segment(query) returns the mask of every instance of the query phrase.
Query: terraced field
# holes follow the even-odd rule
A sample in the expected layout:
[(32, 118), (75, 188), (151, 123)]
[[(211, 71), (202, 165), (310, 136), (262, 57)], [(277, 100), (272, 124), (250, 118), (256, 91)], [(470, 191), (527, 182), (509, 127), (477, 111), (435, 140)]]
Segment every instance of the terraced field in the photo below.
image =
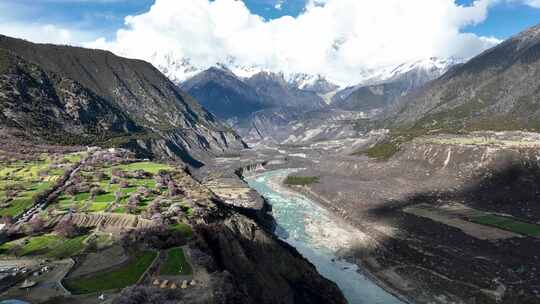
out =
[[(175, 170), (170, 165), (148, 162), (134, 162), (134, 163), (111, 165), (98, 165), (85, 168), (77, 177), (79, 185), (63, 193), (58, 199), (56, 209), (63, 211), (90, 212), (106, 212), (140, 214), (145, 211), (149, 204), (158, 198), (169, 198), (167, 186), (162, 184), (158, 185), (155, 177), (161, 172), (167, 172)], [(126, 206), (132, 196), (132, 200), (138, 202), (135, 208)]]
[[(16, 265), (20, 261), (41, 261), (51, 268), (44, 273), (33, 276), (51, 295), (63, 295), (63, 291), (56, 285), (61, 279), (75, 296), (110, 290), (118, 290), (137, 283), (156, 258), (160, 251), (168, 256), (165, 269), (168, 273), (187, 274), (193, 272), (181, 247), (192, 237), (193, 231), (190, 225), (195, 200), (202, 191), (182, 168), (171, 165), (138, 160), (128, 150), (89, 148), (86, 153), (44, 154), (31, 158), (10, 158), (0, 153), (0, 229), (6, 238), (0, 246), (0, 258), (9, 260)], [(69, 270), (76, 272), (88, 256), (104, 258), (114, 246), (121, 249), (120, 260), (96, 271), (94, 267), (86, 265), (82, 275), (65, 277)], [(41, 289), (34, 289), (30, 292), (37, 300), (42, 298)], [(18, 287), (11, 290), (18, 298), (21, 291)], [(44, 272), (39, 267), (28, 271)], [(71, 258), (78, 263), (71, 264), (66, 258)], [(159, 267), (150, 268), (158, 274)], [(62, 264), (64, 268), (54, 266)]]
[(0, 162), (0, 216), (5, 216), (16, 217), (20, 215), (27, 209), (32, 206), (36, 196), (49, 189), (71, 166), (80, 161), (84, 154), (82, 153), (72, 153), (64, 156), (41, 154), (34, 160), (30, 161), (14, 159)]

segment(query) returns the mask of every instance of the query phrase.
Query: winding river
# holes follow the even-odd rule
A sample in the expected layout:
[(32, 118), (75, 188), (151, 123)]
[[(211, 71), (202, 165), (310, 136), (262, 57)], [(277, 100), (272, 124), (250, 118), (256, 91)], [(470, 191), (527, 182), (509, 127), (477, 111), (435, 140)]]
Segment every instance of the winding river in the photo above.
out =
[[(350, 304), (395, 304), (404, 303), (377, 285), (359, 271), (358, 266), (338, 259), (335, 253), (337, 249), (332, 243), (333, 239), (339, 236), (339, 224), (335, 222), (329, 212), (305, 197), (288, 191), (279, 185), (279, 181), (296, 170), (293, 169), (286, 169), (282, 170), (270, 171), (261, 174), (246, 177), (248, 184), (266, 198), (272, 206), (273, 212), (277, 225), (276, 233), (280, 238), (296, 248), (302, 255), (315, 265), (320, 273), (337, 284)], [(333, 234), (327, 232), (337, 229), (337, 233)]]

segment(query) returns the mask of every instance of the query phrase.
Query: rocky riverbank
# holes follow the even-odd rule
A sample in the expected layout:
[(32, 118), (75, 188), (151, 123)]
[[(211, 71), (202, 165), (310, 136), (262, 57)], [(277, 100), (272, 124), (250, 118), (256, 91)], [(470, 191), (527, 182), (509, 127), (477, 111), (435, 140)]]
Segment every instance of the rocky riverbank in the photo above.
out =
[(510, 137), (503, 134), (485, 134), (462, 137), (448, 136), (422, 138), (404, 146), (402, 150), (388, 161), (375, 161), (367, 158), (341, 155), (330, 155), (324, 158), (313, 159), (313, 164), (296, 174), (306, 176), (319, 176), (319, 182), (308, 186), (293, 188), (317, 202), (373, 239), (370, 246), (358, 245), (340, 253), (349, 260), (368, 269), (375, 276), (417, 303), (538, 303), (540, 293), (537, 264), (540, 257), (540, 240), (524, 232), (513, 235), (499, 228), (475, 222), (482, 219), (500, 217), (535, 227), (539, 221), (537, 199), (539, 174), (536, 142), (526, 137)]

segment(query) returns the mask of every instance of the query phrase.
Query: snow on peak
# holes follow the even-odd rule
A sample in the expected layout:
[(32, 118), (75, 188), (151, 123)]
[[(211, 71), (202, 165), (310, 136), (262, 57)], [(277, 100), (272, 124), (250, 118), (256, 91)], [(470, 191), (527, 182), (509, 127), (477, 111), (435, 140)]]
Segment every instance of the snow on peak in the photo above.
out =
[[(345, 86), (345, 84), (329, 80), (328, 75), (299, 73), (291, 73), (277, 72), (273, 71), (253, 65), (241, 65), (232, 57), (222, 62), (209, 66), (199, 66), (193, 63), (189, 58), (181, 57), (176, 57), (171, 53), (160, 53), (156, 52), (150, 57), (150, 62), (173, 82), (178, 84), (183, 82), (203, 71), (213, 67), (219, 68), (231, 72), (238, 77), (242, 79), (246, 79), (260, 73), (267, 73), (267, 76), (279, 78), (289, 85), (300, 89), (313, 91), (320, 94), (326, 94)], [(384, 67), (368, 69), (358, 69), (362, 79), (359, 83), (347, 85), (362, 86), (376, 84), (396, 80), (408, 74), (415, 73), (425, 78), (435, 79), (443, 74), (454, 65), (465, 62), (458, 58), (442, 58), (432, 57)]]
[(422, 73), (428, 76), (429, 78), (434, 79), (439, 77), (447, 71), (453, 66), (464, 62), (465, 60), (458, 58), (445, 58), (431, 57), (423, 59), (406, 62), (401, 64), (384, 67), (374, 70), (371, 75), (362, 82), (364, 85), (380, 83), (395, 80), (399, 77), (413, 72)]

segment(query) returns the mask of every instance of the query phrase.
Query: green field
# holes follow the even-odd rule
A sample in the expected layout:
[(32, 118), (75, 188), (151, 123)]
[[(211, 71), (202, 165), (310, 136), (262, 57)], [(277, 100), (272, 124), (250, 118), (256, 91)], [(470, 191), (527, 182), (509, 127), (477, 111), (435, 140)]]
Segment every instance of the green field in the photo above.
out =
[(291, 175), (286, 178), (284, 182), (286, 185), (295, 186), (303, 186), (318, 183), (320, 178), (319, 177), (309, 176), (291, 176)]
[(162, 170), (170, 170), (172, 169), (169, 165), (156, 163), (152, 162), (135, 162), (137, 163), (132, 163), (124, 165), (120, 165), (115, 167), (126, 171), (130, 171), (143, 170), (150, 173), (155, 174)]
[[(76, 162), (81, 160), (84, 154), (82, 153), (73, 153), (62, 156), (44, 154), (36, 155), (37, 159), (31, 161), (21, 160), (11, 160), (0, 162), (0, 202), (3, 206), (0, 210), (0, 216), (11, 216), (15, 217), (20, 215), (27, 209), (33, 205), (35, 196), (51, 188), (64, 173)], [(11, 192), (10, 199), (6, 196)]]
[(9, 242), (0, 246), (0, 252), (13, 254), (17, 256), (43, 255), (49, 257), (58, 259), (72, 256), (81, 252), (85, 247), (83, 243), (87, 236), (85, 235), (76, 237), (71, 239), (67, 239), (53, 234), (44, 235), (26, 238), (22, 242)]
[(190, 225), (183, 223), (176, 223), (178, 224), (171, 225), (170, 228), (176, 231), (178, 231), (182, 233), (186, 238), (191, 238), (193, 234), (193, 231)]
[[(31, 161), (14, 160), (0, 162), (0, 201), (4, 205), (0, 210), (0, 216), (18, 216), (34, 204), (33, 198), (38, 194), (50, 189), (55, 183), (66, 171), (69, 164), (62, 164), (56, 163), (46, 154), (42, 154), (38, 159)], [(6, 196), (8, 192), (12, 193), (11, 200), (8, 200)]]
[[(98, 164), (94, 166), (87, 166), (79, 172), (77, 177), (81, 187), (77, 188), (72, 188), (73, 192), (81, 192), (74, 194), (64, 193), (57, 199), (57, 204), (51, 205), (51, 208), (55, 208), (62, 211), (71, 210), (75, 210), (79, 212), (97, 212), (110, 211), (116, 213), (127, 213), (125, 206), (130, 196), (144, 186), (145, 190), (139, 192), (140, 202), (135, 210), (130, 212), (137, 214), (144, 212), (149, 204), (157, 197), (168, 194), (165, 188), (157, 188), (157, 183), (153, 176), (163, 170), (168, 171), (174, 170), (174, 167), (164, 164), (145, 161), (123, 164)], [(83, 158), (81, 153), (71, 155), (63, 160), (77, 161)], [(16, 205), (13, 210), (9, 208), (6, 212), (12, 213), (18, 210), (25, 209)], [(141, 176), (133, 173), (139, 169), (150, 174)], [(112, 184), (113, 170), (119, 170), (121, 174), (116, 175)], [(94, 197), (91, 195), (92, 189), (99, 189), (98, 194)], [(121, 194), (117, 199), (117, 193)], [(0, 186), (0, 191), (4, 190)]]
[[(110, 177), (106, 176), (104, 180), (96, 180), (94, 177), (95, 174), (86, 173), (84, 177), (92, 180), (91, 184), (101, 189), (104, 192), (92, 198), (89, 192), (83, 192), (72, 195), (65, 193), (58, 198), (58, 207), (63, 210), (74, 209), (81, 211), (94, 212), (99, 212), (107, 210), (116, 200), (115, 192), (120, 192), (123, 194), (120, 198), (119, 204), (113, 207), (114, 212), (121, 213), (125, 213), (125, 209), (122, 207), (132, 193), (136, 192), (139, 187), (144, 187), (150, 190), (160, 190), (155, 188), (157, 184), (153, 178), (143, 178), (139, 179), (135, 178), (124, 178), (123, 180), (127, 181), (129, 186), (125, 188), (121, 188), (118, 184), (109, 184)], [(144, 210), (146, 205), (157, 196), (153, 194), (146, 197), (142, 197), (141, 204), (144, 208), (139, 208), (139, 212)]]
[(81, 153), (76, 153), (66, 154), (68, 155), (64, 156), (64, 160), (65, 160), (70, 163), (77, 163), (81, 161), (84, 156), (86, 156), (86, 154), (85, 152), (79, 152)]
[(153, 251), (138, 252), (131, 261), (125, 265), (117, 269), (100, 273), (93, 276), (69, 279), (63, 281), (64, 286), (74, 294), (84, 294), (116, 289), (120, 289), (136, 283), (157, 256), (157, 253)]
[(17, 198), (10, 202), (10, 206), (5, 208), (0, 209), (0, 216), (17, 216), (23, 213), (27, 209), (32, 206), (33, 202), (34, 201), (30, 198)]
[(187, 261), (183, 249), (179, 247), (171, 248), (171, 249), (167, 250), (167, 257), (164, 263), (161, 265), (159, 273), (161, 275), (172, 275), (170, 276), (179, 275), (192, 275), (192, 269), (189, 263)]
[(529, 236), (536, 237), (540, 236), (540, 225), (537, 225), (519, 221), (509, 218), (500, 216), (490, 215), (485, 215), (472, 218), (471, 221), (481, 224), (491, 226), (520, 234)]

